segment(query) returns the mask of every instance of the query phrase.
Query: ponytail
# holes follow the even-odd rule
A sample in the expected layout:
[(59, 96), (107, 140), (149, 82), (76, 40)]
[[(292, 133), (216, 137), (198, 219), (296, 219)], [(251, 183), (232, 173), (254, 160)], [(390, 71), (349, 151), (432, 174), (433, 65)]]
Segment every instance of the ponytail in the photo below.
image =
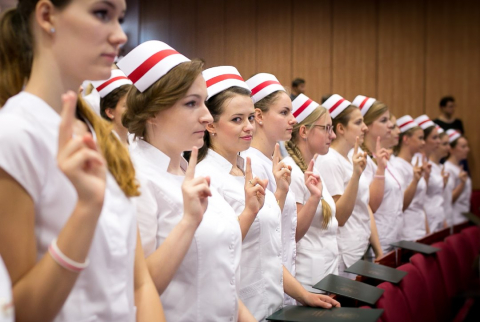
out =
[(7, 100), (21, 91), (30, 74), (33, 58), (32, 42), (26, 21), (22, 16), (18, 9), (14, 8), (4, 12), (0, 19), (0, 107), (4, 105)]
[(91, 108), (87, 106), (83, 99), (79, 98), (77, 101), (77, 111), (92, 125), (97, 136), (98, 143), (101, 151), (107, 162), (108, 168), (118, 184), (127, 197), (140, 196), (139, 187), (136, 181), (134, 168), (127, 149), (124, 145), (115, 135), (112, 131), (112, 125), (107, 121), (95, 114)]

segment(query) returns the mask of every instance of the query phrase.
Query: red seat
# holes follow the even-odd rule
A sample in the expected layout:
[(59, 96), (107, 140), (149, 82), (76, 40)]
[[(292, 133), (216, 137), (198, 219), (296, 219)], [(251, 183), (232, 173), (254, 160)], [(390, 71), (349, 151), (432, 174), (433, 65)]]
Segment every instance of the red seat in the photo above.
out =
[(410, 258), (411, 262), (419, 271), (426, 283), (427, 292), (429, 293), (434, 305), (437, 317), (437, 321), (448, 321), (451, 315), (451, 307), (441, 272), (438, 264), (434, 255), (430, 256), (425, 256), (420, 254), (416, 254)]
[(465, 290), (468, 288), (473, 276), (473, 264), (475, 253), (472, 246), (464, 234), (455, 234), (446, 238), (446, 243), (451, 246), (456, 256), (457, 261), (459, 265), (460, 271), (460, 282), (461, 290)]
[(467, 236), (468, 240), (475, 251), (476, 256), (480, 251), (480, 228), (477, 226), (473, 226), (467, 228), (463, 230), (462, 231), (461, 233)]
[(451, 299), (460, 292), (461, 287), (460, 284), (460, 268), (454, 251), (449, 244), (447, 244), (444, 242), (440, 242), (432, 245), (434, 247), (440, 248), (442, 250), (436, 253), (437, 261), (439, 265), (445, 285), (447, 293), (450, 299)]
[(435, 308), (429, 292), (426, 292), (427, 288), (426, 283), (418, 269), (410, 263), (398, 267), (397, 269), (408, 273), (399, 284), (399, 286), (408, 304), (411, 314), (415, 319), (417, 321), (423, 321), (427, 322), (432, 321), (436, 321), (436, 317)]
[(388, 282), (385, 282), (378, 285), (377, 287), (384, 290), (384, 292), (377, 302), (375, 307), (385, 309), (380, 319), (384, 322), (406, 322), (413, 321), (408, 304), (401, 290), (397, 287)]

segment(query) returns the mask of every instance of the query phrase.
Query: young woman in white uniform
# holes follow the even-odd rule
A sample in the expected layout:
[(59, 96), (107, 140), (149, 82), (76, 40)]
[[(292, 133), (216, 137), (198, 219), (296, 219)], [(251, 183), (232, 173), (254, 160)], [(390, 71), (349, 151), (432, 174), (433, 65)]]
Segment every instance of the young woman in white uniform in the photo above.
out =
[[(235, 210), (239, 216), (240, 226), (246, 219), (251, 225), (243, 240), (242, 255), (240, 297), (253, 314), (257, 320), (262, 320), (283, 306), (284, 285), (285, 292), (304, 305), (330, 307), (338, 303), (329, 298), (316, 296), (306, 291), (291, 275), (284, 267), (282, 262), (281, 225), (281, 211), (273, 193), (266, 188), (268, 180), (256, 178), (252, 179), (250, 161), (248, 157), (245, 177), (243, 173), (243, 159), (237, 154), (249, 148), (253, 135), (255, 123), (255, 112), (248, 87), (244, 82), (240, 81), (241, 77), (233, 67), (224, 66), (204, 70), (204, 75), (208, 85), (209, 95), (207, 105), (215, 121), (207, 127), (207, 144), (209, 148), (204, 159), (197, 166), (202, 173), (219, 173), (212, 177), (212, 185)], [(253, 217), (245, 213), (252, 203), (257, 210), (259, 206), (253, 196), (248, 195), (255, 191), (254, 187), (258, 188), (258, 197), (264, 198), (265, 203), (252, 223), (247, 219)], [(283, 180), (280, 173), (274, 173), (277, 180)], [(277, 167), (277, 172), (283, 171)]]
[(449, 185), (449, 172), (445, 170), (445, 166), (440, 163), (440, 159), (441, 160), (448, 157), (450, 149), (449, 138), (446, 132), (440, 127), (436, 125), (438, 135), (439, 135), (440, 144), (438, 148), (431, 153), (429, 157), (429, 162), (432, 166), (431, 171), (431, 176), (440, 176), (442, 179), (442, 187), (441, 196), (434, 196), (435, 200), (441, 199), (442, 203), (441, 205), (443, 216), (439, 229), (446, 228), (447, 226), (447, 220), (446, 222), (447, 214), (451, 214), (451, 210), (452, 206), (451, 203), (453, 186), (451, 190), (449, 187), (453, 185), (453, 183)]
[(399, 180), (402, 186), (404, 192), (403, 205), (403, 223), (400, 238), (403, 240), (413, 241), (425, 236), (427, 223), (426, 216), (423, 205), (424, 205), (426, 193), (426, 182), (424, 176), (424, 169), (420, 166), (418, 161), (412, 165), (412, 159), (415, 154), (420, 152), (425, 144), (423, 131), (413, 119), (408, 115), (398, 118), (396, 122), (401, 132), (399, 140), (399, 144), (395, 147), (395, 151), (398, 156), (391, 161), (392, 166), (400, 175)]
[(13, 322), (15, 319), (14, 310), (14, 306), (12, 292), (11, 283), (8, 272), (0, 255), (0, 322)]
[[(191, 61), (161, 41), (148, 41), (136, 47), (118, 63), (118, 67), (132, 80), (134, 85), (127, 96), (127, 110), (123, 117), (123, 123), (136, 138), (136, 142), (130, 149), (133, 161), (143, 187), (142, 194), (137, 202), (137, 216), (150, 272), (161, 296), (167, 320), (176, 321), (237, 321), (245, 308), (239, 302), (237, 294), (242, 237), (237, 218), (232, 208), (218, 195), (208, 198), (211, 194), (208, 177), (193, 177), (196, 164), (196, 147), (202, 147), (205, 128), (213, 120), (204, 103), (207, 97), (206, 83), (201, 73), (204, 64), (198, 60)], [(182, 151), (192, 151), (190, 166), (181, 155)], [(193, 182), (196, 188), (188, 192), (184, 189), (187, 182)], [(202, 196), (197, 203), (190, 202), (191, 195)]]
[(424, 208), (426, 213), (428, 224), (428, 233), (432, 233), (440, 230), (444, 227), (445, 215), (443, 206), (444, 202), (444, 180), (442, 176), (441, 168), (429, 160), (434, 152), (438, 150), (440, 146), (440, 138), (436, 124), (431, 121), (427, 115), (423, 115), (416, 118), (415, 121), (423, 130), (425, 143), (423, 150), (423, 154), (416, 154), (412, 160), (413, 165), (416, 163), (416, 158), (419, 158), (419, 162), (422, 166), (424, 161), (428, 160), (428, 167), (425, 168), (426, 172), (427, 184), (426, 198), (424, 202)]
[[(2, 25), (11, 28), (10, 36), (1, 35), (2, 48), (16, 49), (16, 59), (0, 51), (0, 67), (10, 78), (2, 78), (0, 92), (4, 95), (17, 94), (22, 88), (22, 80), (30, 76), (23, 91), (9, 99), (0, 112), (0, 178), (0, 251), (13, 283), (13, 294), (17, 319), (24, 321), (143, 321), (147, 318), (164, 321), (163, 312), (145, 262), (135, 219), (135, 208), (129, 197), (139, 195), (133, 168), (125, 148), (114, 135), (106, 123), (80, 100), (75, 114), (76, 92), (83, 79), (105, 79), (109, 78), (114, 56), (126, 38), (117, 21), (124, 15), (125, 1), (109, 2), (72, 0), (68, 1), (20, 1), (18, 8), (3, 15)], [(33, 63), (28, 60), (29, 53), (21, 41), (29, 43), (34, 48)], [(20, 32), (29, 27), (31, 37)], [(18, 26), (23, 21), (30, 21), (29, 26)], [(14, 38), (18, 43), (8, 43)], [(9, 64), (4, 66), (7, 57)]]
[(459, 166), (460, 161), (465, 160), (467, 157), (470, 150), (469, 148), (467, 139), (461, 135), (458, 131), (452, 130), (447, 130), (447, 135), (449, 136), (450, 150), (450, 155), (444, 165), (446, 171), (448, 171), (450, 175), (450, 179), (453, 183), (452, 198), (452, 207), (451, 218), (448, 223), (451, 225), (455, 225), (467, 220), (461, 213), (470, 212), (470, 202), (472, 191), (472, 184), (471, 179), (466, 171), (465, 172), (460, 164)]
[[(272, 158), (277, 142), (290, 139), (295, 119), (291, 113), (291, 101), (285, 90), (273, 74), (260, 73), (245, 81), (252, 92), (252, 97), (255, 107), (255, 114), (256, 130), (250, 148), (241, 155), (251, 157), (253, 171), (260, 179), (268, 179), (267, 189), (274, 193), (282, 211), (281, 227), (282, 243), (282, 263), (292, 276), (295, 276), (295, 268), (296, 246), (297, 212), (295, 200), (293, 193), (289, 191), (290, 175), (290, 169), (282, 163), (280, 153), (274, 161)], [(285, 304), (296, 304), (293, 299), (285, 295)], [(280, 175), (277, 181), (275, 174)]]
[(116, 133), (118, 138), (126, 145), (128, 145), (128, 130), (123, 126), (121, 118), (126, 109), (126, 100), (127, 94), (132, 85), (132, 83), (121, 70), (113, 69), (109, 79), (105, 81), (96, 81), (92, 82), (93, 85), (98, 92), (101, 98), (100, 101), (100, 115), (112, 124), (114, 133)]
[[(336, 136), (329, 151), (326, 155), (317, 157), (315, 167), (320, 173), (323, 179), (322, 183), (326, 185), (336, 204), (336, 216), (339, 227), (337, 238), (339, 250), (339, 275), (350, 278), (355, 278), (353, 274), (345, 273), (344, 270), (362, 258), (367, 250), (371, 233), (370, 224), (370, 218), (368, 206), (369, 198), (369, 182), (366, 177), (362, 175), (366, 165), (366, 152), (358, 152), (359, 146), (363, 141), (367, 128), (363, 120), (360, 110), (338, 94), (334, 94), (321, 105), (328, 109), (333, 121), (333, 126)], [(353, 154), (351, 159), (348, 154), (353, 147)]]
[(338, 253), (337, 236), (338, 223), (335, 217), (335, 204), (317, 170), (313, 168), (315, 154), (324, 155), (328, 152), (331, 143), (335, 136), (332, 127), (332, 120), (326, 109), (303, 94), (301, 94), (292, 102), (294, 115), (298, 122), (294, 127), (291, 140), (287, 141), (285, 145), (289, 155), (282, 162), (292, 167), (290, 190), (294, 192), (297, 204), (298, 213), (303, 207), (308, 206), (307, 201), (312, 194), (321, 199), (315, 210), (314, 215), (309, 217), (304, 224), (307, 228), (305, 235), (297, 244), (296, 271), (296, 278), (308, 291), (316, 293), (322, 292), (311, 287), (330, 274), (338, 275)]
[[(373, 221), (371, 217), (371, 224), (372, 234), (370, 241), (375, 254), (377, 258), (392, 248), (389, 244), (397, 240), (397, 226), (399, 218), (402, 215), (403, 195), (396, 179), (388, 169), (388, 164), (389, 154), (387, 149), (392, 147), (392, 132), (393, 124), (391, 120), (389, 108), (383, 103), (375, 99), (360, 95), (358, 95), (354, 100), (352, 104), (358, 106), (364, 118), (364, 121), (368, 128), (364, 141), (362, 145), (362, 150), (368, 152), (367, 165), (363, 175), (367, 177), (371, 182), (369, 187), (370, 193), (369, 205), (373, 213)], [(375, 236), (378, 236), (379, 246), (376, 245), (376, 240)], [(377, 250), (378, 246), (382, 250)]]

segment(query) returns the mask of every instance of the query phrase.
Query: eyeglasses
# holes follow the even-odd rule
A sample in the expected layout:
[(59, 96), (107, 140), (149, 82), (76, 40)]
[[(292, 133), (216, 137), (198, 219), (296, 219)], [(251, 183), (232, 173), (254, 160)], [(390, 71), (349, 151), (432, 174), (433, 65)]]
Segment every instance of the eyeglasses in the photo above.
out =
[(333, 130), (333, 126), (330, 124), (326, 125), (312, 125), (312, 127), (319, 127), (323, 129), (329, 134), (331, 134)]

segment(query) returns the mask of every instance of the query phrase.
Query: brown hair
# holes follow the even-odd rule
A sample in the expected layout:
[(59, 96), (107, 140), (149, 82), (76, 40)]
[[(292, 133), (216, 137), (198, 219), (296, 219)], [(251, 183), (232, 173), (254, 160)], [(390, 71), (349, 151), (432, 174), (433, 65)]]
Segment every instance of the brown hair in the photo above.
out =
[[(224, 109), (223, 108), (226, 101), (236, 95), (246, 96), (250, 97), (250, 91), (244, 88), (236, 86), (233, 86), (215, 95), (206, 101), (206, 105), (209, 111), (213, 118), (213, 122), (217, 122)], [(204, 140), (204, 145), (199, 149), (198, 154), (198, 159), (197, 163), (203, 160), (206, 156), (211, 145), (210, 135), (208, 131), (205, 131)]]
[(344, 109), (341, 113), (334, 118), (332, 120), (333, 129), (336, 135), (337, 133), (337, 126), (338, 124), (342, 124), (343, 126), (347, 127), (348, 123), (350, 120), (350, 115), (355, 109), (359, 108), (353, 105), (349, 105), (348, 107)]
[[(297, 145), (300, 127), (304, 126), (310, 129), (312, 128), (314, 123), (327, 113), (327, 109), (321, 106), (319, 106), (309, 115), (301, 122), (295, 124), (292, 132), (292, 136), (290, 140), (285, 142), (285, 148), (296, 164), (304, 173), (307, 169), (308, 165), (305, 161), (301, 152)], [(331, 208), (324, 198), (321, 199), (323, 215), (322, 228), (326, 229), (332, 218), (332, 213)]]
[(125, 84), (115, 89), (104, 97), (100, 99), (100, 113), (102, 117), (106, 120), (111, 121), (111, 119), (106, 113), (106, 109), (115, 109), (118, 103), (128, 92), (132, 85), (128, 84)]
[[(28, 22), (36, 7), (38, 0), (20, 0), (16, 9), (10, 9), (3, 14), (0, 21), (0, 105), (4, 104), (9, 98), (19, 93), (30, 76), (33, 59), (33, 39)], [(139, 195), (138, 186), (135, 179), (135, 172), (127, 150), (120, 141), (114, 135), (109, 124), (93, 112), (82, 99), (78, 97), (77, 104), (77, 110), (93, 127), (97, 136), (100, 148), (108, 164), (108, 168), (125, 194), (130, 197)], [(61, 9), (69, 4), (71, 0), (50, 0), (54, 6)]]
[(401, 132), (399, 136), (399, 141), (397, 146), (393, 147), (394, 156), (395, 155), (397, 156), (401, 149), (403, 141), (403, 139), (405, 136), (410, 137), (412, 136), (414, 132), (422, 128), (418, 127), (420, 126), (416, 126), (404, 132)]
[(269, 111), (270, 105), (271, 105), (277, 100), (282, 93), (287, 93), (281, 90), (277, 90), (263, 98), (259, 101), (254, 104), (254, 107), (259, 109), (263, 112), (265, 113)]
[(199, 60), (194, 60), (179, 64), (158, 80), (144, 92), (139, 91), (136, 87), (132, 86), (127, 97), (127, 109), (122, 118), (122, 124), (127, 128), (129, 132), (142, 139), (148, 142), (149, 138), (147, 136), (146, 127), (147, 121), (155, 117), (159, 112), (170, 108), (179, 100), (185, 96), (188, 90), (202, 71), (203, 66), (203, 62)]
[[(366, 113), (365, 112), (364, 119), (364, 123), (368, 126), (370, 125), (388, 110), (388, 106), (385, 104), (379, 101), (375, 101)], [(377, 159), (373, 158), (373, 154), (370, 150), (366, 145), (364, 140), (361, 146), (362, 150), (366, 152), (375, 163), (377, 163)]]

